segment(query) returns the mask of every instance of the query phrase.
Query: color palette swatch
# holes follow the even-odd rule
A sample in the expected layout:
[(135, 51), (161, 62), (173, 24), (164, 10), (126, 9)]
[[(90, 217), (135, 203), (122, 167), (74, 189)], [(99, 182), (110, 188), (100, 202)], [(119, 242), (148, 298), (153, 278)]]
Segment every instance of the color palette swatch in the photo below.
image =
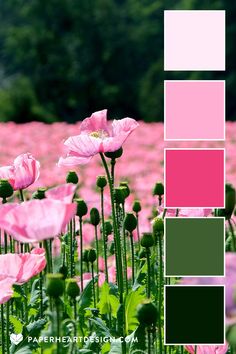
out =
[[(201, 148), (190, 148), (167, 148), (164, 152), (165, 195), (164, 208), (174, 210), (175, 217), (165, 217), (164, 240), (164, 277), (172, 277), (171, 281), (166, 278), (166, 284), (173, 282), (174, 285), (165, 285), (164, 296), (164, 345), (194, 345), (196, 353), (198, 344), (216, 345), (225, 343), (225, 293), (223, 285), (213, 285), (209, 281), (210, 277), (220, 277), (219, 284), (225, 275), (225, 218), (221, 217), (178, 217), (182, 209), (212, 209), (225, 207), (225, 150), (221, 148)], [(225, 140), (225, 80), (165, 80), (164, 85), (164, 140), (169, 141), (216, 141)], [(225, 70), (225, 10), (166, 10), (164, 14), (164, 70), (196, 71)], [(204, 277), (203, 285), (194, 284), (195, 277)], [(184, 284), (175, 280), (186, 276)]]
[(224, 344), (224, 286), (174, 286), (165, 286), (165, 344), (216, 344)]
[(182, 207), (187, 208), (224, 208), (224, 149), (165, 149), (165, 188), (166, 192), (165, 207), (168, 208), (178, 208)]
[(177, 277), (188, 276), (224, 276), (224, 256), (225, 222), (224, 218), (185, 218), (173, 217), (171, 218), (165, 218), (165, 276), (173, 276)]
[(164, 111), (165, 109), (164, 120), (165, 140), (225, 140), (225, 81), (165, 81), (165, 88), (164, 92), (165, 102)]
[(225, 11), (223, 10), (212, 11), (208, 10), (178, 10), (168, 10), (164, 12), (164, 70), (182, 70), (186, 71), (191, 70), (225, 70)]

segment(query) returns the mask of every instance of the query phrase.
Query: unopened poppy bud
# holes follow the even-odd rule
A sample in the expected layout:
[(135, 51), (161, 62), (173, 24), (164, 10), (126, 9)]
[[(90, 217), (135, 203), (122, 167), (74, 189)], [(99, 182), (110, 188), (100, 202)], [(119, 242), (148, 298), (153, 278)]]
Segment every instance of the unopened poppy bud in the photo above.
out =
[(154, 244), (154, 239), (151, 233), (144, 233), (141, 239), (141, 246), (147, 248), (152, 247)]
[(68, 269), (66, 265), (64, 264), (62, 264), (59, 268), (59, 273), (63, 275), (63, 279), (66, 279), (68, 273)]
[(159, 217), (155, 217), (152, 222), (153, 229), (153, 233), (155, 234), (159, 233), (163, 233), (164, 231), (164, 224), (163, 219)]
[(156, 196), (154, 195), (160, 196), (164, 195), (164, 186), (161, 182), (157, 182), (159, 183), (156, 183), (153, 189), (153, 195)]
[(102, 190), (107, 184), (107, 180), (105, 176), (98, 176), (97, 179), (96, 183), (97, 187), (101, 188)]
[(66, 282), (66, 292), (68, 296), (74, 299), (78, 296), (80, 295), (80, 289), (77, 283), (76, 279), (70, 278), (72, 279), (67, 279)]
[(118, 204), (123, 204), (125, 200), (125, 198), (126, 192), (124, 187), (119, 187), (114, 189), (114, 194), (115, 202)]
[(97, 208), (92, 208), (90, 211), (90, 221), (92, 225), (97, 226), (100, 222), (100, 216), (99, 212)]
[(113, 152), (107, 152), (106, 151), (105, 156), (112, 159), (116, 159), (121, 157), (123, 153), (123, 149), (122, 147), (117, 150)]
[(41, 200), (45, 198), (46, 198), (45, 193), (47, 190), (46, 188), (37, 188), (39, 189), (32, 194), (32, 199), (37, 199)]
[(111, 222), (108, 220), (107, 219), (104, 223), (104, 225), (105, 235), (108, 236), (112, 234), (113, 230), (113, 228)]
[(125, 188), (124, 193), (125, 191), (125, 198), (127, 198), (130, 194), (130, 189), (128, 185), (128, 182), (127, 181), (124, 181), (120, 182), (120, 187), (124, 187)]
[(127, 213), (124, 220), (124, 226), (126, 230), (130, 232), (130, 233), (134, 231), (137, 226), (137, 220), (134, 214), (132, 213)]
[(0, 198), (6, 199), (7, 198), (11, 197), (13, 194), (14, 193), (13, 188), (9, 182), (5, 179), (1, 179), (0, 182)]
[(230, 219), (234, 210), (235, 206), (236, 199), (236, 195), (235, 188), (230, 184), (226, 184), (225, 189), (225, 209), (223, 209), (225, 214), (224, 216), (228, 219)]
[(88, 263), (89, 262), (88, 259), (88, 251), (89, 251), (87, 248), (85, 251), (84, 249), (83, 256), (83, 262)]
[(55, 299), (58, 298), (63, 295), (64, 291), (64, 282), (63, 275), (59, 273), (55, 274), (47, 274), (47, 280), (46, 291), (49, 296), (55, 298)]
[(77, 173), (74, 171), (69, 171), (66, 177), (66, 182), (69, 183), (78, 184), (79, 180)]
[(91, 263), (95, 262), (97, 257), (96, 254), (96, 253), (95, 249), (89, 249), (88, 252), (88, 261)]
[(77, 211), (76, 215), (80, 217), (82, 217), (86, 215), (88, 211), (87, 205), (83, 199), (75, 199), (75, 201), (77, 204)]
[(151, 301), (147, 300), (145, 301), (137, 307), (137, 318), (141, 325), (148, 326), (155, 325), (157, 321), (158, 317), (158, 312), (157, 308)]
[(135, 200), (133, 204), (132, 210), (136, 213), (139, 213), (141, 210), (141, 205), (139, 200)]

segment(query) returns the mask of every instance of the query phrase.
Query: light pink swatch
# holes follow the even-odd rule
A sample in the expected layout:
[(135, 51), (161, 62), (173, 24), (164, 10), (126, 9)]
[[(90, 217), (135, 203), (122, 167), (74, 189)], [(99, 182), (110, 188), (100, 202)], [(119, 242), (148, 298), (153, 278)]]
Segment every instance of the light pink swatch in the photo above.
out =
[(224, 81), (165, 81), (165, 139), (178, 140), (224, 140), (225, 120), (225, 85)]
[(164, 70), (225, 70), (225, 10), (168, 10), (164, 12)]
[(177, 208), (181, 207), (192, 208), (198, 207), (209, 208), (224, 208), (224, 149), (209, 149), (205, 150), (199, 149), (188, 149), (190, 150), (178, 149), (174, 150), (170, 149), (166, 149), (165, 154), (165, 206), (168, 208)]

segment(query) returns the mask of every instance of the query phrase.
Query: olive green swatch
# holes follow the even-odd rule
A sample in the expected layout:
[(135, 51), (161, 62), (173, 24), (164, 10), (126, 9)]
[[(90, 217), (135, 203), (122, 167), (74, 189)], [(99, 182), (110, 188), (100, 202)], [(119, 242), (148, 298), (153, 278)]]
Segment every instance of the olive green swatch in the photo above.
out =
[(165, 286), (165, 344), (224, 344), (224, 286), (174, 286)]
[(208, 218), (166, 218), (165, 237), (165, 276), (224, 276), (224, 218)]

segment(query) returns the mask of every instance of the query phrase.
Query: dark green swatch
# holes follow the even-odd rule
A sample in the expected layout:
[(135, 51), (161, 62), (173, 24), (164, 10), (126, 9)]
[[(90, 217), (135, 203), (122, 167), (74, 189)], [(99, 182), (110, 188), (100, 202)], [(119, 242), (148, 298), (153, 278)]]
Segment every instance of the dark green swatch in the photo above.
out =
[(165, 340), (166, 344), (224, 344), (224, 286), (165, 286)]
[(204, 218), (166, 218), (165, 239), (165, 274), (168, 276), (224, 276), (224, 218)]

